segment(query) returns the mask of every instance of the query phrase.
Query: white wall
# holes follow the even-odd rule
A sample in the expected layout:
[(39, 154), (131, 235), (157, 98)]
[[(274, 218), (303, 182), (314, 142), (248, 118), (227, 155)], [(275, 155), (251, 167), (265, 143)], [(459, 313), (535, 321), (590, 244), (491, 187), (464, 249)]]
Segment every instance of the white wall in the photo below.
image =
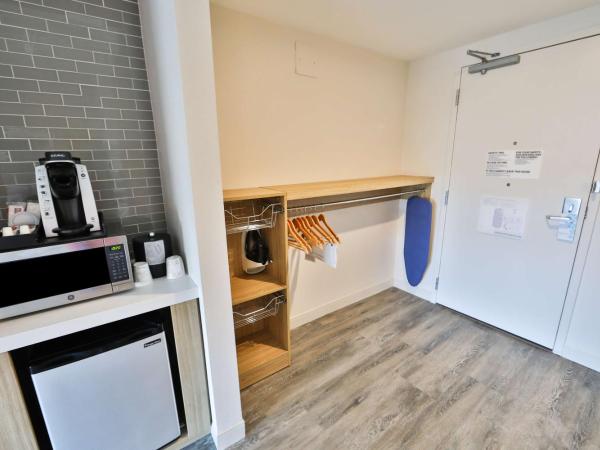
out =
[(421, 285), (416, 289), (409, 287), (405, 280), (401, 245), (399, 246), (396, 271), (397, 286), (435, 302), (435, 280), (438, 271), (441, 253), (443, 208), (443, 198), (448, 181), (455, 113), (454, 97), (459, 80), (461, 66), (475, 63), (477, 61), (465, 55), (468, 48), (486, 51), (501, 51), (504, 55), (532, 49), (600, 32), (600, 5), (591, 8), (523, 28), (422, 59), (411, 62), (409, 68), (405, 110), (404, 115), (402, 154), (401, 166), (405, 173), (433, 175), (436, 179), (432, 193), (435, 206), (435, 225), (434, 229), (431, 264)]
[[(233, 188), (401, 174), (400, 155), (402, 115), (406, 74), (406, 63), (320, 36), (282, 26), (213, 5), (212, 12), (218, 113), (224, 188)], [(319, 263), (306, 261), (293, 251), (290, 255), (290, 275), (292, 291), (292, 326), (298, 325), (392, 285), (399, 213), (399, 201), (394, 201), (330, 212), (327, 217), (342, 236), (338, 269), (330, 269)], [(307, 46), (316, 59), (315, 78), (295, 74), (295, 41)]]
[(224, 448), (244, 437), (244, 424), (242, 420), (228, 273), (226, 244), (222, 206), (222, 196), (209, 11), (208, 0), (145, 0), (139, 5), (152, 102), (155, 119), (169, 230), (185, 258), (189, 274), (200, 287), (200, 304), (212, 419), (211, 433), (218, 448)]

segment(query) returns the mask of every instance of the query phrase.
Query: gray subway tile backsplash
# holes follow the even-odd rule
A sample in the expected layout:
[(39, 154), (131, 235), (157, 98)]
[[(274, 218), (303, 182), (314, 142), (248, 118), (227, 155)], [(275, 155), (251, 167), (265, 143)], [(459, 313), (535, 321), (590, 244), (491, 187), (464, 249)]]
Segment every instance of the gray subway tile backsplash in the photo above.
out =
[(27, 33), (25, 29), (11, 26), (4, 25), (0, 25), (0, 37), (8, 38), (13, 39), (27, 40)]
[(37, 30), (47, 30), (46, 21), (42, 19), (26, 16), (18, 13), (14, 13), (0, 12), (0, 22), (3, 24), (18, 27)]
[(42, 31), (28, 30), (27, 34), (29, 37), (29, 41), (38, 43), (56, 45), (68, 47), (71, 43), (71, 39), (70, 36), (59, 34)]
[(80, 95), (82, 94), (80, 85), (71, 83), (57, 82), (42, 81), (38, 81), (39, 88), (41, 92), (57, 93), (62, 94), (71, 94)]
[(29, 3), (21, 3), (21, 10), (24, 15), (64, 22), (66, 21), (66, 12), (62, 10)]
[(120, 222), (125, 233), (134, 234), (151, 230), (163, 230), (166, 226), (154, 129), (142, 44), (137, 3), (129, 0), (53, 0), (33, 1), (0, 0), (0, 198), (0, 222), (6, 220), (5, 192), (11, 191), (10, 201), (35, 199), (34, 166), (47, 150), (69, 150), (88, 167), (99, 209), (105, 211), (106, 220)]
[(52, 46), (44, 44), (29, 42), (22, 41), (16, 40), (6, 39), (6, 48), (4, 49), (13, 52), (22, 53), (34, 55), (49, 56), (53, 56)]
[(106, 21), (101, 18), (94, 17), (88, 15), (71, 12), (66, 12), (67, 22), (71, 24), (84, 26), (87, 27), (105, 29), (106, 27)]
[(108, 43), (89, 39), (83, 39), (74, 37), (71, 39), (74, 48), (82, 49), (87, 50), (105, 52), (110, 52), (110, 47)]
[(84, 3), (73, 0), (44, 0), (44, 4), (47, 6), (74, 12), (83, 13), (85, 12)]
[(19, 3), (15, 0), (1, 0), (0, 3), (0, 10), (4, 11), (13, 12), (20, 12), (20, 10)]
[(94, 56), (92, 51), (70, 48), (54, 46), (54, 57), (59, 58), (74, 60), (92, 62), (94, 61)]

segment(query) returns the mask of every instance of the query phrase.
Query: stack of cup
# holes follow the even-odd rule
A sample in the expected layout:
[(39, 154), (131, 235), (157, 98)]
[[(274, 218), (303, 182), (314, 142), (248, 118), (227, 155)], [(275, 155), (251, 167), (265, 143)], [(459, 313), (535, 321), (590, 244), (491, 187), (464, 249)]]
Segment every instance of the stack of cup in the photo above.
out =
[(139, 262), (135, 262), (133, 266), (134, 268), (135, 286), (140, 287), (145, 286), (151, 284), (153, 280), (148, 263), (144, 261)]
[[(2, 236), (5, 237), (12, 236), (16, 236), (17, 234), (14, 227), (9, 226), (5, 226), (7, 227), (2, 227)], [(22, 235), (31, 234), (32, 228), (30, 225), (20, 225), (18, 228), (18, 235)]]

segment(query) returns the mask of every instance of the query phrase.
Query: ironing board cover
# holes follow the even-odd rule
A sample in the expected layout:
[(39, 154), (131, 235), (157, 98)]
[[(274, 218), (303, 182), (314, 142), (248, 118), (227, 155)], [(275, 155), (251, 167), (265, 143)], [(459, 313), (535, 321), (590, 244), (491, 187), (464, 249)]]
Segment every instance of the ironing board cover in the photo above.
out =
[(411, 286), (417, 286), (422, 280), (428, 264), (430, 247), (430, 238), (432, 215), (432, 203), (427, 199), (414, 196), (407, 201), (405, 230), (404, 256), (406, 273), (408, 281)]

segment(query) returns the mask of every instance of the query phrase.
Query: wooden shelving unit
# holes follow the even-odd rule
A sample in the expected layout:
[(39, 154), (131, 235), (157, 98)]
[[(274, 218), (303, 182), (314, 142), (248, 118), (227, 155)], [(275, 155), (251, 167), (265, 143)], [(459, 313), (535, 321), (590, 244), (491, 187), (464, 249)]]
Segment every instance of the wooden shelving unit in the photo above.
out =
[[(274, 294), (287, 296), (287, 230), (285, 206), (286, 202), (285, 194), (269, 189), (254, 188), (224, 191), (225, 214), (235, 218), (227, 224), (228, 232), (227, 240), (229, 265), (231, 280), (232, 312), (255, 303), (259, 304)], [(286, 302), (277, 307), (277, 313), (236, 328), (236, 336), (238, 368), (241, 389), (246, 387), (290, 365), (289, 312)], [(259, 229), (268, 244), (272, 261), (267, 267), (265, 271), (255, 275), (246, 274), (242, 268), (242, 231), (249, 229)], [(246, 211), (255, 213), (257, 217), (250, 217), (245, 227), (243, 215)]]
[[(287, 282), (287, 207), (335, 204), (339, 202), (375, 200), (413, 192), (429, 197), (433, 177), (394, 176), (272, 186), (224, 191), (225, 209), (230, 208), (226, 216), (236, 218), (228, 225), (228, 247), (233, 309), (245, 307), (275, 294), (288, 295)], [(242, 389), (290, 365), (289, 303), (283, 303), (276, 314), (236, 328), (237, 355), (240, 384)], [(270, 246), (272, 262), (262, 274), (248, 275), (243, 272), (241, 264), (242, 244), (239, 230), (244, 225), (237, 211), (252, 211), (256, 216), (247, 220), (247, 227), (259, 227)], [(277, 220), (270, 223), (268, 214), (277, 210)], [(279, 204), (281, 209), (269, 208), (273, 203)], [(246, 208), (248, 202), (255, 202), (251, 208)]]

